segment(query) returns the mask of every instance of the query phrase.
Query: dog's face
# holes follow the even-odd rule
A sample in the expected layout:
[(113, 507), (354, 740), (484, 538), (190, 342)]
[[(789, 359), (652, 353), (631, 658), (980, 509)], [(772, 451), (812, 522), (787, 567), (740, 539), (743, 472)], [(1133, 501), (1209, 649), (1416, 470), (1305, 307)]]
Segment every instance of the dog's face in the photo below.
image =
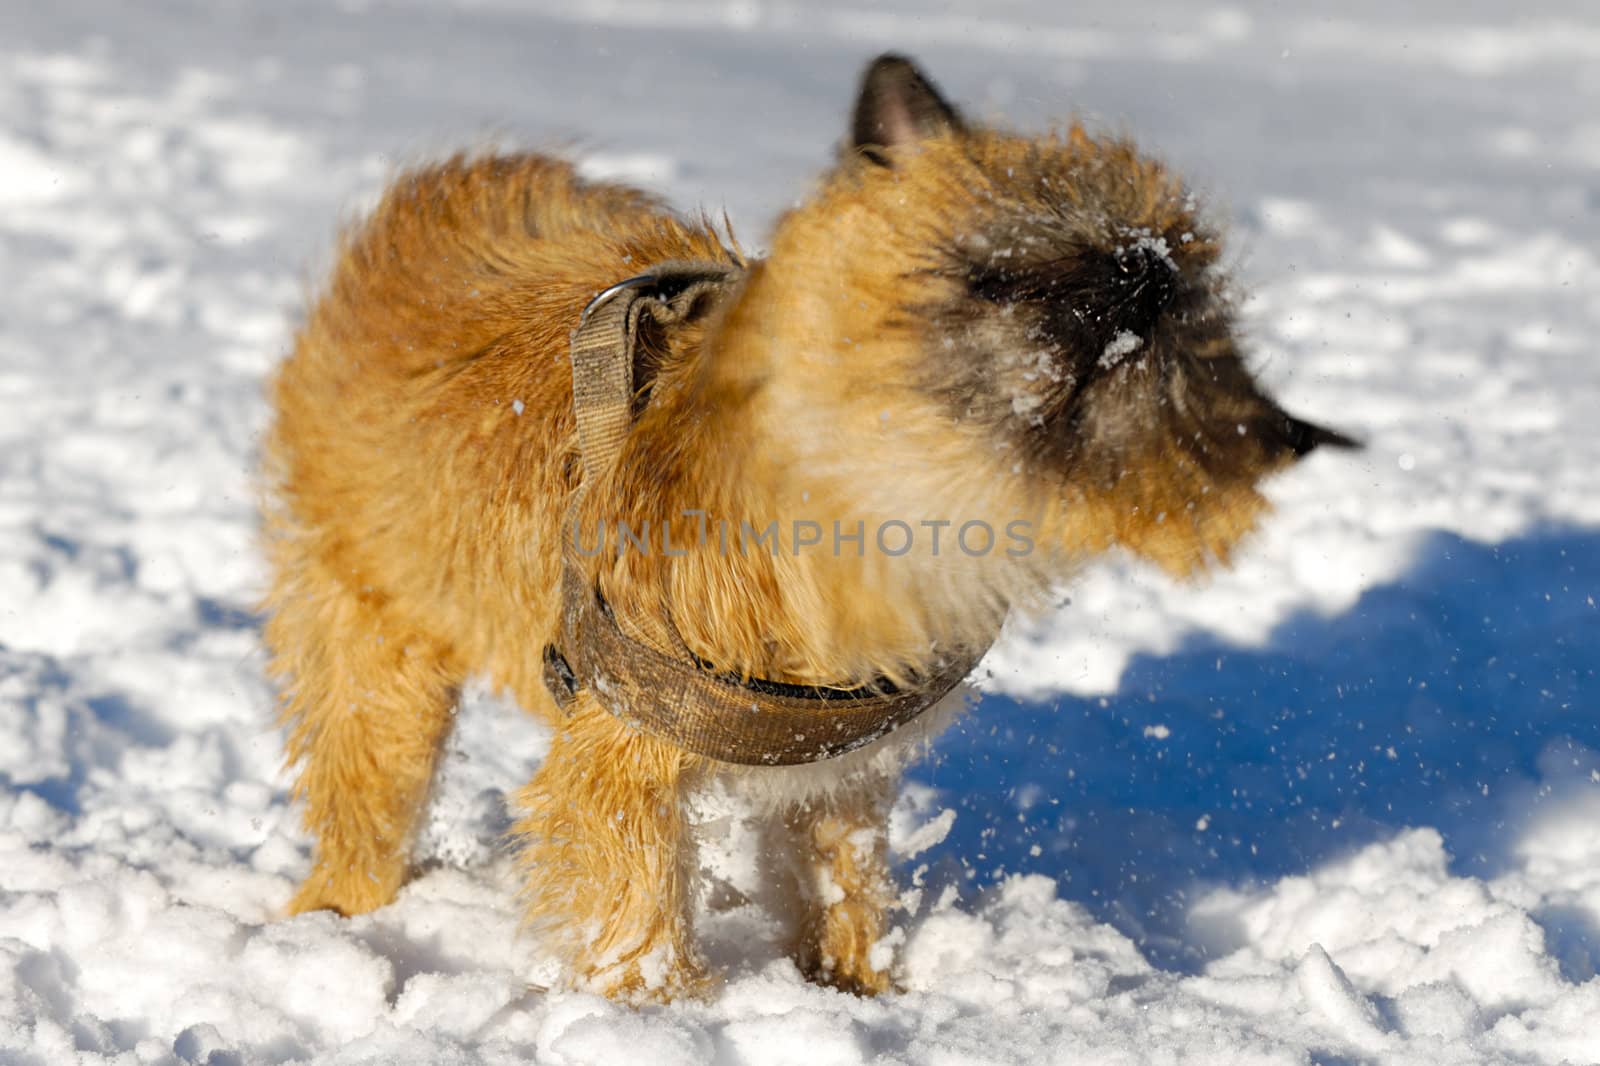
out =
[(1181, 573), (1219, 557), (1253, 524), (1263, 505), (1255, 483), (1321, 444), (1349, 445), (1348, 439), (1289, 415), (1259, 389), (1241, 358), (1228, 283), (1219, 266), (1219, 243), (1179, 179), (1125, 141), (1095, 139), (1076, 126), (1065, 136), (1036, 139), (967, 124), (908, 61), (886, 56), (869, 67), (856, 105), (851, 141), (831, 185), (847, 187), (854, 232), (869, 229), (876, 243), (852, 282), (857, 290), (916, 294), (884, 314), (883, 330), (914, 339), (916, 354), (897, 367), (964, 433), (973, 433), (1031, 499), (1048, 498), (1057, 541), (1086, 551), (1121, 544)]

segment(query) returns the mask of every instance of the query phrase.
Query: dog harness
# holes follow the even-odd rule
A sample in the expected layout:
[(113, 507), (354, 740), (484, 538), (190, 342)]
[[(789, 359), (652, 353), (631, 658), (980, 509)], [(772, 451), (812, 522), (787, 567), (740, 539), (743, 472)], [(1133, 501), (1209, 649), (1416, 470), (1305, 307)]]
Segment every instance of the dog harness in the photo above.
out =
[(568, 710), (579, 690), (588, 688), (603, 707), (633, 727), (699, 755), (727, 763), (774, 766), (804, 764), (839, 756), (883, 737), (936, 703), (972, 671), (986, 649), (953, 654), (935, 662), (914, 685), (897, 686), (884, 677), (866, 686), (842, 688), (784, 683), (720, 671), (690, 650), (668, 616), (672, 648), (660, 649), (625, 632), (594, 581), (588, 579), (577, 545), (576, 522), (584, 492), (615, 462), (634, 420), (636, 397), (634, 374), (642, 330), (670, 328), (705, 314), (741, 281), (743, 268), (717, 262), (670, 263), (601, 291), (585, 308), (570, 343), (574, 412), (583, 474), (564, 521), (559, 642), (544, 648), (544, 681), (559, 705)]

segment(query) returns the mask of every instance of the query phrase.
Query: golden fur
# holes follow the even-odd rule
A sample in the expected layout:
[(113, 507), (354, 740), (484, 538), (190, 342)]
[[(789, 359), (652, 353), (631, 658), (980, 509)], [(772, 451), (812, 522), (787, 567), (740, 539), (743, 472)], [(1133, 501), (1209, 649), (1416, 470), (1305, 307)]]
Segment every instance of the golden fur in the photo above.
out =
[[(1024, 605), (1086, 556), (1122, 545), (1180, 574), (1221, 559), (1264, 509), (1255, 481), (1294, 457), (1266, 434), (1236, 446), (1231, 422), (1210, 449), (1173, 445), (1177, 430), (1142, 436), (1108, 414), (1170, 384), (1152, 327), (1149, 359), (1076, 382), (1072, 425), (1010, 415), (1035, 409), (1006, 392), (1007, 350), (975, 385), (969, 357), (939, 355), (1039, 335), (1033, 297), (993, 299), (983, 286), (1022, 286), (1082, 265), (1084, 235), (1023, 277), (1003, 242), (1033, 247), (1041, 216), (1098, 217), (1169, 238), (1173, 271), (1198, 277), (1211, 272), (1218, 250), (1173, 176), (1126, 145), (1083, 133), (1037, 140), (965, 125), (896, 59), (879, 61), (856, 122), (885, 113), (881, 142), (857, 143), (809, 200), (780, 220), (768, 255), (709, 319), (675, 332), (655, 353), (651, 393), (615, 467), (585, 494), (583, 521), (693, 529), (692, 510), (711, 523), (780, 520), (782, 551), (738, 552), (688, 540), (686, 555), (602, 552), (592, 575), (635, 635), (664, 643), (668, 614), (697, 655), (750, 676), (834, 685), (914, 677), (940, 647), (987, 644), (1012, 606)], [(562, 717), (541, 683), (541, 651), (556, 635), (563, 515), (579, 476), (566, 345), (582, 308), (597, 291), (664, 260), (737, 260), (710, 223), (680, 218), (637, 190), (581, 180), (567, 163), (536, 155), (461, 157), (404, 175), (342, 243), (331, 278), (275, 382), (267, 537), (274, 575), (267, 635), (316, 861), (290, 908), (362, 913), (394, 898), (462, 679), (480, 671), (558, 729), (547, 759), (518, 798), (530, 917), (565, 951), (575, 980), (609, 994), (671, 997), (705, 981), (688, 927), (695, 871), (681, 804), (684, 792), (718, 767), (628, 728), (586, 691)], [(890, 977), (873, 959), (892, 893), (882, 833), (895, 759), (877, 760), (868, 771), (782, 796), (772, 834), (805, 901), (796, 956), (818, 978), (861, 992), (883, 991)], [(788, 531), (793, 519), (832, 523), (1028, 521), (1038, 550), (1026, 555), (874, 551), (799, 551)], [(1245, 393), (1176, 407), (1267, 420), (1279, 412)], [(1230, 336), (1213, 328), (1184, 359), (1234, 359)]]

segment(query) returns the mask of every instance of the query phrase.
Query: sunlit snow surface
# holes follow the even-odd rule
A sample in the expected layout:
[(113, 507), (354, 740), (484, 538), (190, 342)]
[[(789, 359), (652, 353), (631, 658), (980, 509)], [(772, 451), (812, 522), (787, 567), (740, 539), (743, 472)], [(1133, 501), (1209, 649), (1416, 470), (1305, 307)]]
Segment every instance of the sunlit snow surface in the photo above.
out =
[[(1600, 336), (1600, 18), (1585, 1), (1239, 6), (1009, 2), (947, 6), (692, 2), (219, 5), (8, 4), (0, 41), (0, 1060), (7, 1063), (551, 1062), (768, 1063), (1600, 1063)], [(542, 989), (559, 975), (536, 941), (518, 937), (502, 800), (541, 757), (542, 730), (482, 691), (468, 698), (423, 841), (427, 868), (394, 905), (365, 918), (275, 920), (308, 856), (286, 796), (253, 602), (264, 576), (252, 539), (263, 383), (325, 261), (335, 221), (361, 210), (395, 166), (477, 143), (585, 148), (591, 170), (729, 213), (751, 246), (829, 157), (861, 62), (882, 48), (912, 50), (970, 111), (1039, 130), (1074, 111), (1137, 136), (1181, 167), (1233, 236), (1256, 363), (1292, 409), (1367, 438), (1362, 455), (1320, 455), (1271, 487), (1280, 512), (1230, 572), (1190, 588), (1117, 560), (1088, 573), (1051, 617), (1016, 628), (985, 666), (987, 699), (913, 774), (894, 821), (907, 893), (897, 995), (860, 1001), (802, 983), (752, 906), (705, 914), (707, 953), (729, 976), (711, 1001), (641, 1011)], [(749, 872), (736, 838), (717, 868), (732, 883)]]

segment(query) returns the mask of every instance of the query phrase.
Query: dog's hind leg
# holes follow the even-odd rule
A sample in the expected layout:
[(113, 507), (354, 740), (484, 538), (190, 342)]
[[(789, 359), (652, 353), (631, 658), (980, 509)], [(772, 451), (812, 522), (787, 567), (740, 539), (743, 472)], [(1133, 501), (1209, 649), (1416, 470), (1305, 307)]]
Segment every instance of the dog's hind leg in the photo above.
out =
[(690, 910), (694, 857), (684, 815), (680, 790), (691, 760), (678, 748), (633, 730), (602, 708), (587, 691), (578, 693), (539, 770), (517, 799), (525, 814), (514, 829), (523, 844), (529, 924), (567, 958), (575, 984), (611, 996), (666, 1000), (701, 987), (703, 969), (691, 941)]
[(331, 576), (284, 570), (274, 593), (267, 637), (274, 651), (273, 667), (285, 686), (281, 716), (289, 729), (288, 760), (300, 765), (294, 794), (305, 803), (304, 824), (317, 840), (313, 867), (290, 904), (290, 913), (329, 908), (347, 916), (368, 911), (390, 902), (404, 880), (411, 839), (433, 775), (439, 751), (452, 723), (459, 676), (446, 646), (387, 616), (376, 598), (351, 591)]

